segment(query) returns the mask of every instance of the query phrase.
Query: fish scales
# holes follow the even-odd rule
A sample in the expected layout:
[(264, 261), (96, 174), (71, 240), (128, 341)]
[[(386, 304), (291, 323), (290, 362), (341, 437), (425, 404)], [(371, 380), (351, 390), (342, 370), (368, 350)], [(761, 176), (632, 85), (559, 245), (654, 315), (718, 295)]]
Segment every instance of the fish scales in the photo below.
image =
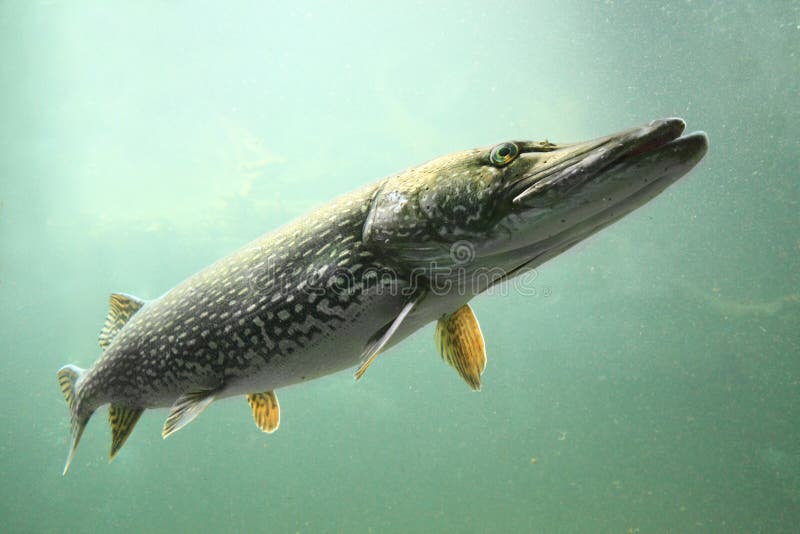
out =
[[(379, 262), (367, 263), (373, 256), (363, 245), (360, 238), (369, 200), (376, 186), (364, 189), (256, 241), (196, 274), (158, 299), (148, 303), (131, 318), (86, 377), (83, 402), (90, 411), (102, 402), (136, 403), (145, 407), (156, 407), (172, 401), (187, 389), (199, 385), (221, 387), (258, 372), (276, 359), (289, 357), (337, 329), (340, 324), (356, 317), (363, 297), (362, 287), (357, 286), (343, 292), (329, 282), (331, 276), (340, 276), (345, 269), (352, 280), (360, 282), (365, 268), (382, 268)], [(309, 270), (319, 281), (318, 287), (308, 288)], [(323, 229), (333, 229), (322, 237)]]
[(648, 202), (689, 171), (702, 159), (708, 147), (705, 133), (682, 134), (685, 125), (681, 119), (664, 119), (591, 141), (560, 144), (543, 141), (512, 141), (451, 154), (358, 189), (241, 248), (151, 301), (117, 293), (110, 296), (110, 310), (99, 340), (104, 353), (88, 371), (69, 364), (58, 371), (58, 382), (71, 413), (71, 441), (65, 474), (89, 419), (99, 407), (108, 404), (112, 431), (111, 460), (117, 455), (145, 408), (171, 407), (161, 435), (167, 437), (196, 418), (215, 399), (245, 394), (257, 427), (268, 434), (278, 429), (281, 411), (275, 390), (356, 366), (355, 378), (360, 378), (379, 355), (429, 323), (436, 322), (435, 341), (439, 354), (473, 390), (480, 390), (487, 359), (483, 334), (468, 301), (489, 288), (531, 270)]

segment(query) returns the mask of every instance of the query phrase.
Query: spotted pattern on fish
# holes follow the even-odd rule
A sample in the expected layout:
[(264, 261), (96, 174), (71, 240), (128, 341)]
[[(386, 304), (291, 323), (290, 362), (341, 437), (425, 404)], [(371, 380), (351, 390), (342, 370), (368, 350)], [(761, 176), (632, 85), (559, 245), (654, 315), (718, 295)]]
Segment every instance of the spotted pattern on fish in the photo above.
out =
[(187, 425), (216, 399), (241, 395), (248, 399), (257, 427), (271, 433), (281, 421), (276, 389), (353, 367), (358, 380), (381, 354), (430, 322), (437, 321), (437, 343), (442, 356), (472, 389), (479, 389), (487, 358), (479, 324), (468, 303), (473, 297), (496, 284), (535, 268), (644, 204), (689, 171), (704, 156), (708, 141), (702, 132), (680, 137), (685, 125), (681, 119), (665, 119), (584, 143), (559, 144), (529, 141), (507, 141), (494, 146), (454, 153), (389, 177), (351, 193), (250, 244), (181, 283), (160, 298), (149, 301), (118, 293), (110, 297), (111, 310), (100, 336), (103, 355), (89, 371), (69, 364), (56, 373), (71, 415), (71, 445), (65, 468), (66, 473), (90, 416), (100, 406), (111, 403), (112, 460), (146, 407), (172, 406), (161, 433), (165, 438)]
[(256, 241), (198, 273), (159, 298), (144, 305), (113, 340), (84, 381), (79, 412), (88, 413), (104, 402), (148, 407), (164, 405), (191, 387), (220, 388), (242, 376), (251, 374), (274, 359), (288, 358), (354, 317), (351, 310), (359, 307), (364, 289), (382, 281), (377, 274), (384, 266), (361, 242), (361, 235), (370, 200), (376, 188), (372, 185)]

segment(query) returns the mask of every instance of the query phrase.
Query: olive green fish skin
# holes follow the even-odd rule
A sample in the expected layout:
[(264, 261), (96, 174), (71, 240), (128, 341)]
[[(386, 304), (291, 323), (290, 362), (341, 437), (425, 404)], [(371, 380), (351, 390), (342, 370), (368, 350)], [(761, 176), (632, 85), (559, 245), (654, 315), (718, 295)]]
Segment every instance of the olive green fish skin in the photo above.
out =
[(298, 381), (307, 380), (357, 363), (360, 347), (354, 346), (345, 364), (337, 360), (335, 351), (331, 351), (331, 361), (313, 364), (296, 377), (284, 378), (280, 369), (292, 370), (285, 360), (332, 338), (340, 338), (337, 332), (349, 330), (352, 323), (377, 330), (386, 320), (366, 320), (362, 315), (373, 308), (374, 296), (369, 295), (381, 279), (367, 272), (380, 273), (386, 268), (360, 241), (370, 200), (379, 184), (373, 184), (346, 196), (277, 231), (260, 238), (181, 283), (165, 295), (144, 305), (124, 326), (82, 382), (78, 413), (85, 417), (105, 402), (141, 407), (169, 406), (180, 394), (199, 386), (229, 394), (242, 393), (236, 384), (250, 385), (252, 377), (272, 368), (277, 379), (263, 378), (259, 391)]
[[(164, 295), (141, 306), (115, 333), (106, 331), (100, 341), (108, 346), (99, 360), (88, 372), (69, 365), (59, 371), (58, 380), (72, 413), (72, 445), (67, 468), (90, 415), (106, 402), (118, 408), (120, 422), (135, 421), (143, 408), (173, 406), (173, 413), (181, 414), (180, 398), (198, 401), (197, 391), (208, 392), (207, 399), (267, 392), (362, 364), (357, 376), (380, 354), (422, 327), (456, 311), (486, 289), (536, 267), (648, 202), (692, 169), (705, 155), (709, 143), (702, 131), (682, 136), (684, 121), (672, 117), (582, 143), (556, 144), (545, 141), (517, 141), (453, 153), (358, 189), (257, 240), (184, 281)], [(177, 422), (168, 418), (164, 436), (196, 417), (196, 412)], [(131, 428), (120, 428), (117, 450)], [(201, 411), (207, 404), (195, 402)]]

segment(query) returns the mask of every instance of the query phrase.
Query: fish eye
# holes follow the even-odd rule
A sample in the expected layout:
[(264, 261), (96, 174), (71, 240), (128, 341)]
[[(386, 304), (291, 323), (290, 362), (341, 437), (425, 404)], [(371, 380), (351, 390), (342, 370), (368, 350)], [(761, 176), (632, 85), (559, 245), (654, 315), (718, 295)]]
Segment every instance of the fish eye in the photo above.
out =
[(493, 165), (500, 167), (504, 166), (510, 163), (518, 156), (519, 152), (517, 145), (511, 142), (505, 142), (497, 145), (492, 148), (489, 159)]

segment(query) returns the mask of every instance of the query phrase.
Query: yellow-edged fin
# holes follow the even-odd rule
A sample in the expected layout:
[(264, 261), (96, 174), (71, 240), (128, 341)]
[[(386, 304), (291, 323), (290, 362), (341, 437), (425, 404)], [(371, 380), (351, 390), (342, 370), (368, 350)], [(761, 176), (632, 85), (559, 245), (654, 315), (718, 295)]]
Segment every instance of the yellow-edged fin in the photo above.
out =
[(480, 377), (486, 367), (486, 358), (485, 345), (478, 321), (468, 304), (466, 304), (453, 313), (445, 315), (438, 320), (435, 333), (436, 343), (441, 356), (449, 364), (456, 369), (459, 374), (473, 390), (480, 390), (481, 384)]
[(143, 408), (128, 407), (111, 404), (109, 408), (109, 421), (112, 431), (112, 442), (109, 457), (109, 462), (113, 461), (135, 426), (144, 410)]
[(79, 378), (86, 371), (73, 365), (67, 365), (58, 370), (57, 376), (63, 395), (70, 411), (74, 410), (75, 405), (76, 385)]
[(268, 391), (261, 393), (251, 393), (247, 395), (247, 399), (251, 407), (255, 422), (259, 429), (267, 433), (271, 433), (278, 429), (280, 422), (280, 412), (278, 400), (274, 391)]
[(359, 380), (364, 374), (369, 367), (373, 362), (380, 352), (378, 351), (372, 351), (366, 360), (359, 366), (354, 374), (355, 380)]
[(59, 370), (57, 374), (58, 380), (71, 415), (71, 438), (70, 447), (62, 474), (66, 475), (72, 461), (86, 424), (91, 414), (83, 418), (79, 418), (76, 412), (78, 382), (87, 371), (73, 365), (66, 365)]
[(419, 291), (413, 299), (406, 303), (396, 318), (390, 323), (376, 333), (366, 345), (360, 357), (361, 362), (354, 375), (356, 380), (360, 379), (391, 338), (408, 315), (426, 296), (426, 291)]
[(134, 296), (118, 293), (112, 293), (109, 298), (110, 309), (103, 328), (100, 333), (99, 338), (99, 345), (104, 348), (108, 346), (116, 335), (130, 318), (145, 304), (145, 301)]

